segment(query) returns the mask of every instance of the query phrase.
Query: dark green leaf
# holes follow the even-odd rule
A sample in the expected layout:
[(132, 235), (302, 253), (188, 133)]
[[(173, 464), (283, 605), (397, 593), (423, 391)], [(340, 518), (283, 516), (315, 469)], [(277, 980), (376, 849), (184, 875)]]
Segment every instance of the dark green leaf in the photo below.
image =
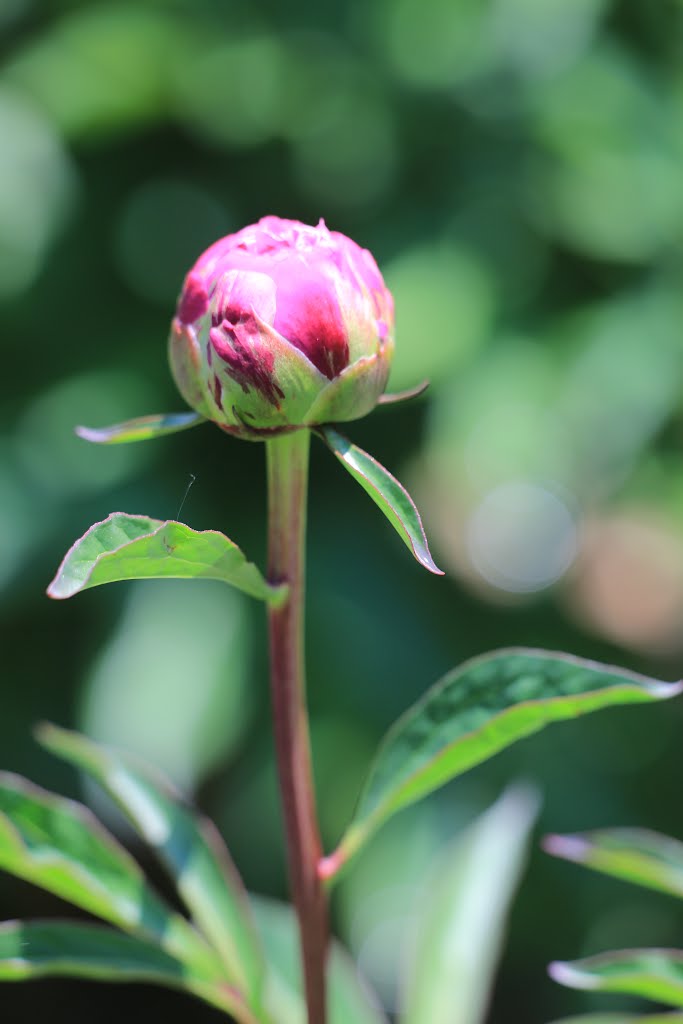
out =
[(566, 1018), (553, 1022), (553, 1024), (637, 1024), (674, 1024), (683, 1024), (683, 1014), (672, 1012), (645, 1016), (634, 1014), (618, 1013), (592, 1014)]
[(206, 421), (204, 417), (194, 412), (151, 415), (136, 418), (104, 428), (91, 428), (80, 426), (76, 428), (77, 435), (85, 440), (100, 444), (118, 444), (146, 440), (188, 429)]
[(187, 991), (235, 1016), (243, 1024), (257, 1024), (257, 1020), (244, 1006), (239, 994), (226, 985), (186, 970), (181, 963), (149, 943), (99, 926), (53, 921), (7, 922), (0, 924), (0, 981), (20, 981), (44, 977), (65, 976), (112, 982), (146, 982)]
[(201, 937), (184, 918), (170, 910), (148, 885), (137, 863), (97, 821), (85, 807), (42, 790), (22, 778), (6, 773), (0, 773), (0, 868), (30, 882), (95, 915), (143, 938), (156, 942), (169, 953), (189, 963), (212, 965), (216, 975), (220, 974), (220, 966), (215, 955)]
[(132, 756), (100, 746), (77, 734), (44, 724), (39, 731), (39, 740), (49, 750), (91, 775), (116, 802), (143, 839), (153, 847), (176, 882), (179, 891), (195, 922), (218, 952), (231, 981), (248, 996), (249, 1005), (256, 1008), (258, 1004), (264, 967), (262, 952), (251, 918), (248, 902), (240, 878), (218, 833), (211, 823), (188, 808), (167, 782)]
[(374, 458), (344, 437), (331, 427), (327, 426), (315, 430), (347, 470), (360, 484), (388, 519), (419, 562), (430, 571), (436, 574), (443, 575), (432, 559), (420, 515), (411, 497), (402, 485)]
[[(276, 1024), (307, 1024), (298, 950), (298, 933), (296, 919), (291, 907), (259, 897), (251, 897), (257, 924), (266, 953), (268, 968), (265, 1002)], [(339, 943), (333, 941), (329, 958), (328, 983), (329, 1024), (386, 1024), (386, 1019), (376, 998), (365, 984), (352, 960)]]
[(48, 590), (48, 596), (59, 599), (68, 598), (86, 589), (107, 583), (135, 579), (172, 578), (198, 578), (218, 580), (232, 585), (256, 598), (272, 602), (282, 597), (283, 587), (270, 586), (255, 565), (247, 561), (242, 551), (228, 538), (216, 531), (195, 531), (182, 523), (114, 512), (105, 520), (92, 526), (69, 550)]
[(576, 961), (551, 963), (548, 973), (558, 982), (569, 987), (583, 990), (621, 993), (639, 996), (677, 1007), (683, 1007), (683, 950), (638, 949), (606, 953)]
[(623, 670), (557, 653), (511, 648), (482, 656), (463, 664), (428, 691), (389, 731), (378, 751), (352, 823), (337, 851), (322, 862), (321, 873), (331, 878), (382, 822), (401, 808), (412, 803), (524, 737), (533, 734), (552, 722), (576, 717), (612, 705), (648, 702), (671, 697), (682, 692), (682, 684), (667, 684)]
[(571, 835), (554, 835), (546, 837), (543, 847), (551, 854), (589, 867), (606, 874), (683, 898), (683, 843), (671, 838), (648, 830), (630, 829), (610, 829)]
[(529, 834), (535, 820), (538, 801), (530, 791), (512, 788), (444, 852), (426, 888), (419, 913), (417, 944), (403, 971), (405, 983), (404, 1009), (400, 1019), (403, 1024), (451, 1024), (455, 1021), (479, 1024), (485, 1016), (501, 946), (508, 909), (525, 861)]

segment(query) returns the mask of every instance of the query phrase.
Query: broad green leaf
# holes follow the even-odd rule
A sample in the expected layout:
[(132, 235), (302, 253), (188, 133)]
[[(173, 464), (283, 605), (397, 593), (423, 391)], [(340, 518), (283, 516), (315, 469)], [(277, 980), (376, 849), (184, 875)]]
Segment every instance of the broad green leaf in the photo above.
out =
[[(265, 1004), (277, 1024), (307, 1024), (298, 948), (298, 933), (295, 915), (291, 907), (262, 897), (252, 897), (252, 905), (261, 939), (265, 948), (268, 967), (265, 998)], [(328, 996), (329, 1024), (386, 1024), (386, 1019), (377, 1000), (362, 978), (349, 955), (338, 942), (332, 941), (328, 971)]]
[(322, 862), (321, 872), (327, 879), (333, 876), (386, 818), (524, 737), (529, 736), (553, 722), (572, 718), (612, 705), (648, 702), (669, 698), (683, 692), (683, 684), (659, 682), (631, 672), (558, 653), (521, 649), (506, 649), (471, 659), (443, 678), (397, 721), (381, 744), (350, 827), (336, 852)]
[(566, 1018), (553, 1022), (553, 1024), (636, 1024), (683, 1024), (683, 1014), (674, 1012), (642, 1016), (636, 1014), (614, 1013), (581, 1015), (576, 1017)]
[(589, 867), (606, 874), (683, 898), (683, 843), (652, 831), (626, 828), (602, 830), (570, 835), (553, 835), (546, 837), (543, 844), (546, 851), (554, 855)]
[(77, 427), (75, 432), (83, 439), (97, 444), (118, 444), (146, 440), (188, 429), (206, 421), (204, 417), (194, 412), (152, 415), (135, 418), (118, 424), (102, 428)]
[(238, 546), (221, 533), (214, 531), (196, 531), (181, 523), (122, 513), (113, 513), (103, 521), (93, 525), (69, 550), (48, 590), (49, 597), (65, 599), (91, 587), (122, 580), (164, 578), (197, 578), (218, 580), (232, 585), (253, 597), (272, 602), (282, 597), (283, 586), (270, 587), (255, 564), (248, 562)]
[(537, 800), (531, 791), (511, 789), (440, 856), (440, 864), (425, 890), (415, 950), (406, 968), (401, 1024), (480, 1024), (486, 1012), (502, 942), (508, 910), (525, 860), (529, 834), (536, 816)]
[(317, 428), (316, 432), (348, 471), (364, 489), (388, 519), (419, 562), (430, 571), (439, 575), (444, 575), (433, 561), (419, 513), (411, 497), (402, 485), (374, 458), (344, 437), (330, 426)]
[(42, 725), (37, 736), (45, 747), (93, 777), (118, 805), (140, 835), (157, 853), (176, 883), (178, 890), (194, 921), (217, 951), (233, 984), (247, 994), (249, 1006), (258, 1006), (264, 968), (262, 951), (251, 917), (248, 901), (239, 876), (219, 834), (212, 823), (187, 807), (166, 781), (134, 757), (96, 744), (82, 736), (51, 725)]
[(549, 965), (549, 973), (554, 980), (569, 987), (583, 990), (621, 993), (639, 996), (677, 1007), (683, 1007), (683, 951), (658, 949), (637, 949), (606, 953), (572, 962), (555, 962)]
[(187, 962), (212, 966), (216, 976), (220, 976), (220, 965), (214, 953), (186, 920), (170, 910), (148, 885), (137, 863), (82, 805), (47, 792), (17, 776), (0, 772), (0, 868), (40, 887), (83, 909), (140, 937), (157, 943), (169, 953)]
[(243, 1024), (257, 1024), (257, 1020), (247, 1009), (238, 993), (222, 982), (215, 982), (185, 968), (181, 963), (148, 942), (100, 926), (57, 921), (39, 921), (27, 922), (11, 921), (0, 924), (0, 981), (18, 981), (57, 976), (75, 977), (110, 982), (146, 982), (187, 991), (234, 1016)]

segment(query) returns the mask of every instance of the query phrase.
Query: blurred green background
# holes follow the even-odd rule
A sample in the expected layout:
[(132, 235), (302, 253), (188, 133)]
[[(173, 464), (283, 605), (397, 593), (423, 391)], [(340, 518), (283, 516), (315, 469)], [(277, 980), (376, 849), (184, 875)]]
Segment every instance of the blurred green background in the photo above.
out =
[[(441, 673), (470, 654), (513, 643), (562, 648), (674, 679), (683, 672), (683, 4), (674, 0), (289, 0), (116, 0), (1, 0), (0, 13), (0, 308), (3, 361), (0, 439), (0, 600), (2, 604), (0, 763), (47, 786), (79, 795), (79, 781), (37, 749), (31, 724), (45, 717), (141, 752), (167, 770), (219, 823), (250, 888), (282, 896), (286, 891), (268, 717), (266, 640), (262, 607), (215, 584), (151, 583), (103, 588), (60, 606), (43, 593), (67, 546), (92, 523), (117, 510), (175, 518), (198, 528), (222, 528), (255, 559), (264, 554), (263, 449), (205, 428), (147, 445), (98, 450), (73, 437), (73, 424), (103, 425), (135, 414), (180, 409), (166, 363), (166, 335), (182, 276), (207, 243), (268, 213), (328, 224), (373, 250), (397, 301), (397, 350), (393, 386), (433, 381), (426, 398), (349, 425), (348, 433), (400, 476), (418, 500), (445, 581), (422, 573), (371, 503), (319, 445), (313, 453), (309, 612), (310, 696), (322, 822), (328, 848), (346, 823), (375, 745), (388, 724)], [(617, 710), (557, 727), (498, 758), (389, 825), (357, 863), (335, 897), (335, 926), (389, 1006), (394, 1006), (401, 935), (409, 941), (421, 877), (441, 844), (496, 797), (507, 778), (525, 777), (543, 792), (542, 831), (636, 824), (680, 835), (682, 704), (658, 708)], [(536, 851), (516, 907), (490, 1019), (497, 1024), (539, 1022), (602, 1004), (558, 988), (545, 975), (545, 962), (615, 946), (682, 943), (683, 919), (665, 898), (587, 876)], [(118, 1021), (123, 1013), (209, 1023), (220, 1017), (187, 999), (140, 986), (124, 989), (60, 982), (0, 989), (2, 1020)], [(0, 918), (64, 912), (59, 903), (5, 876), (0, 878)], [(95, 792), (84, 794), (119, 829)]]

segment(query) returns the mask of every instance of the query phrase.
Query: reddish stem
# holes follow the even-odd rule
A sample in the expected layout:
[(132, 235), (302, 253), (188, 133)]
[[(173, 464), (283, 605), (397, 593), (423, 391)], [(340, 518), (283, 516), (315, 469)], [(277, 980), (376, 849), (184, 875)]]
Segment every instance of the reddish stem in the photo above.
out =
[(305, 692), (304, 644), (304, 577), (308, 462), (310, 435), (306, 429), (278, 436), (267, 441), (269, 544), (269, 578), (271, 582), (287, 582), (289, 589), (286, 601), (269, 609), (272, 696), (275, 741), (281, 798), (283, 809), (292, 895), (299, 925), (304, 982), (309, 1024), (326, 1024), (325, 970), (328, 942), (328, 917), (326, 896), (317, 868), (322, 853), (315, 805)]

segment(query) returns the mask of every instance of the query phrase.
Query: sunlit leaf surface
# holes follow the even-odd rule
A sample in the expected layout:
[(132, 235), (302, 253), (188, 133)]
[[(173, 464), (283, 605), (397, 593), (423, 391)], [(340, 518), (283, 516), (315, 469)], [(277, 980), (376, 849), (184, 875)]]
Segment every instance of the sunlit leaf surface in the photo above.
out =
[(185, 919), (170, 910), (149, 886), (136, 862), (82, 805), (47, 792), (17, 776), (2, 772), (0, 776), (0, 868), (36, 885), (87, 911), (140, 937), (156, 943), (169, 953), (186, 961), (216, 966), (216, 958)]
[(81, 439), (100, 444), (120, 444), (151, 439), (188, 429), (205, 421), (204, 417), (194, 412), (185, 413), (150, 415), (136, 418), (104, 428), (77, 427), (76, 432)]
[[(277, 1024), (307, 1024), (298, 952), (297, 924), (292, 907), (259, 897), (252, 897), (252, 905), (268, 962), (268, 972), (265, 1002)], [(388, 1024), (376, 998), (371, 992), (349, 956), (338, 942), (333, 941), (330, 954), (328, 979), (329, 989), (328, 1000), (330, 1024)]]
[(196, 531), (180, 523), (121, 513), (112, 513), (107, 519), (92, 526), (69, 550), (48, 590), (49, 596), (60, 599), (71, 597), (86, 589), (107, 583), (133, 579), (192, 578), (214, 579), (227, 583), (258, 599), (272, 602), (281, 592), (282, 588), (271, 587), (256, 566), (248, 561), (238, 546), (221, 533), (214, 531)]
[(606, 953), (580, 960), (569, 962), (554, 962), (549, 967), (549, 972), (555, 980), (569, 987), (591, 991), (613, 992), (639, 996), (677, 1007), (683, 1007), (683, 950), (636, 949)]
[(407, 491), (378, 461), (330, 427), (321, 427), (316, 431), (333, 453), (379, 507), (419, 562), (432, 573), (443, 575), (442, 571), (436, 566), (431, 555), (419, 512)]
[(532, 792), (519, 789), (509, 791), (441, 854), (438, 868), (433, 874), (426, 889), (419, 922), (417, 945), (405, 968), (404, 1009), (400, 1019), (403, 1024), (480, 1024), (486, 1013), (509, 906), (523, 866), (530, 831), (536, 815), (537, 802)]
[(544, 848), (551, 854), (586, 866), (615, 877), (683, 898), (683, 843), (671, 838), (648, 830), (632, 829), (609, 829), (570, 835), (550, 835), (544, 841)]
[(62, 922), (46, 921), (24, 922), (13, 921), (0, 924), (0, 981), (19, 981), (47, 977), (74, 977), (111, 982), (145, 982), (189, 991), (228, 1013), (244, 1024), (255, 1024), (256, 1020), (244, 1007), (240, 996), (224, 983), (219, 985), (196, 973), (190, 972), (178, 961), (150, 943), (100, 926)]
[(255, 932), (241, 880), (217, 830), (209, 821), (187, 807), (167, 783), (133, 757), (98, 745), (77, 734), (49, 725), (40, 727), (39, 737), (44, 746), (92, 776), (115, 801), (144, 840), (153, 847), (171, 875), (196, 924), (218, 952), (229, 976), (240, 990), (248, 993), (250, 1005), (258, 1005), (263, 971), (262, 952)]
[(628, 671), (558, 653), (521, 649), (509, 649), (487, 654), (465, 663), (442, 679), (399, 719), (384, 739), (371, 770), (352, 823), (335, 854), (323, 861), (322, 874), (332, 876), (386, 818), (524, 737), (534, 733), (553, 722), (571, 718), (613, 705), (649, 702), (674, 696), (683, 691), (683, 684), (660, 682)]

